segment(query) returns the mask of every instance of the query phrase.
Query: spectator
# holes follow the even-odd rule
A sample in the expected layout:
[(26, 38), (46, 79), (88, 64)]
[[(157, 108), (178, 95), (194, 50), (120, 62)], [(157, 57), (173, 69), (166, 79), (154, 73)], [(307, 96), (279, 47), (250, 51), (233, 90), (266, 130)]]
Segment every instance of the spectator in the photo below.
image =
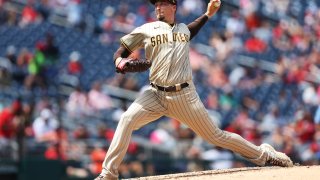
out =
[(79, 141), (75, 140), (77, 141), (71, 141), (68, 147), (67, 155), (67, 159), (73, 161), (75, 161), (84, 160), (88, 158), (88, 154), (89, 144), (85, 141)]
[(7, 85), (11, 84), (12, 77), (13, 75), (13, 71), (16, 65), (16, 57), (15, 52), (16, 54), (16, 50), (15, 46), (11, 45), (7, 47), (6, 54), (5, 58), (1, 58), (0, 56), (0, 84), (4, 84)]
[(19, 83), (19, 84), (23, 84), (28, 74), (28, 67), (30, 62), (32, 61), (33, 55), (27, 48), (22, 48), (18, 55), (17, 59), (16, 66), (14, 66), (13, 71), (13, 79)]
[(66, 160), (67, 158), (63, 151), (62, 152), (60, 145), (59, 147), (59, 143), (49, 143), (47, 148), (44, 153), (44, 157), (48, 160)]
[(304, 103), (308, 105), (318, 105), (320, 103), (320, 99), (318, 95), (317, 94), (316, 84), (306, 84), (302, 93), (302, 98)]
[(212, 110), (218, 110), (220, 106), (219, 103), (219, 98), (217, 93), (215, 92), (217, 91), (213, 91), (209, 92), (209, 93), (206, 99), (205, 104), (206, 108)]
[(241, 80), (240, 78), (240, 80), (237, 87), (245, 91), (246, 92), (250, 93), (250, 90), (252, 90), (258, 87), (263, 81), (263, 72), (261, 72), (262, 70), (257, 64), (256, 62), (254, 65), (253, 63), (254, 68), (246, 67), (244, 68), (245, 72), (245, 74)]
[(190, 50), (189, 54), (190, 56), (190, 61), (191, 67), (193, 71), (198, 71), (202, 70), (202, 66), (203, 67), (207, 64), (208, 64), (210, 60), (209, 60), (207, 56), (200, 54), (199, 51), (198, 51), (193, 47), (191, 47)]
[(245, 27), (244, 17), (240, 15), (239, 11), (237, 10), (233, 10), (231, 14), (231, 17), (228, 18), (226, 22), (226, 31), (237, 35), (242, 33), (245, 32), (246, 26)]
[(305, 112), (301, 118), (297, 120), (296, 124), (295, 125), (295, 131), (299, 141), (299, 143), (303, 144), (310, 143), (313, 139), (314, 135), (316, 131), (315, 124), (313, 123), (313, 119), (310, 113), (306, 112)]
[(58, 71), (57, 66), (56, 68), (57, 62), (60, 56), (60, 52), (59, 47), (55, 44), (54, 39), (55, 41), (55, 37), (53, 34), (49, 33), (47, 33), (45, 37), (45, 40), (41, 41), (39, 41), (36, 43), (36, 47), (39, 52), (43, 54), (43, 58), (44, 58), (42, 66), (42, 78), (43, 78), (45, 82), (49, 82), (53, 81), (53, 77), (57, 75)]
[(233, 155), (230, 151), (217, 147), (213, 148), (213, 149), (202, 152), (201, 151), (200, 157), (201, 159), (209, 162), (210, 169), (228, 169), (233, 167)]
[(59, 126), (59, 122), (58, 121), (54, 116), (51, 110), (49, 109), (43, 109), (40, 114), (40, 116), (35, 119), (32, 126), (33, 126), (33, 129), (35, 137), (38, 142), (57, 142), (58, 138), (57, 130)]
[(271, 143), (275, 148), (275, 149), (282, 150), (284, 149), (285, 141), (284, 134), (287, 132), (285, 132), (283, 127), (280, 127), (278, 128), (274, 131), (272, 133), (267, 140), (267, 142)]
[(248, 31), (251, 32), (255, 30), (256, 28), (260, 27), (261, 23), (260, 25), (261, 21), (256, 12), (251, 12), (253, 13), (248, 13), (246, 17), (245, 16), (245, 20), (246, 26)]
[[(67, 89), (71, 88), (73, 89), (80, 86), (80, 75), (82, 74), (83, 68), (81, 61), (81, 55), (78, 51), (74, 51), (70, 53), (68, 62), (66, 68), (64, 68), (62, 69), (62, 73), (59, 73), (59, 85), (62, 87), (67, 87)], [(67, 92), (68, 94), (71, 92)]]
[(82, 9), (81, 0), (69, 0), (67, 6), (67, 20), (69, 24), (72, 27), (80, 27), (83, 22), (82, 21)]
[(72, 75), (79, 76), (81, 73), (82, 72), (82, 68), (83, 68), (80, 59), (81, 61), (81, 56), (79, 52), (78, 51), (74, 51), (70, 54), (69, 58), (68, 67), (68, 73)]
[(272, 29), (271, 25), (268, 20), (267, 22), (266, 20), (265, 22), (265, 20), (261, 22), (261, 26), (260, 26), (254, 30), (253, 35), (254, 33), (254, 36), (261, 40), (265, 43), (268, 44), (270, 40), (272, 37), (272, 33), (271, 29)]
[(39, 0), (41, 1), (37, 3), (36, 6), (36, 10), (39, 14), (39, 15), (44, 21), (47, 20), (48, 16), (49, 18), (50, 12), (52, 7), (50, 5), (50, 1), (48, 0)]
[(103, 13), (98, 20), (97, 24), (98, 32), (102, 31), (109, 32), (111, 31), (113, 26), (112, 27), (113, 23), (113, 19), (115, 11), (115, 9), (111, 6), (107, 6), (106, 8), (105, 6)]
[(23, 27), (24, 27), (32, 23), (36, 23), (41, 21), (40, 17), (38, 13), (34, 7), (33, 6), (32, 2), (30, 1), (28, 1), (27, 5), (23, 8), (20, 22), (19, 23), (20, 26)]
[(317, 131), (314, 136), (314, 139), (310, 146), (310, 148), (309, 148), (312, 153), (312, 159), (316, 162), (313, 164), (318, 164), (318, 163), (320, 159), (320, 131)]
[(44, 75), (45, 66), (46, 60), (44, 54), (41, 50), (41, 47), (37, 47), (37, 49), (33, 57), (29, 63), (28, 66), (28, 75), (25, 80), (25, 86), (27, 89), (31, 89), (37, 86), (43, 88), (44, 90), (47, 86), (46, 80), (45, 79), (43, 75)]
[(12, 9), (11, 9), (9, 10), (8, 11), (8, 15), (7, 24), (10, 26), (14, 26), (18, 25), (19, 21), (18, 16), (19, 18), (19, 16), (18, 12)]
[(98, 19), (97, 24), (95, 30), (95, 32), (99, 34), (102, 33), (99, 38), (101, 43), (106, 44), (106, 43), (108, 44), (114, 42), (116, 38), (114, 33), (112, 33), (113, 31), (115, 19), (115, 8), (111, 6), (107, 6), (103, 11), (103, 13)]
[(227, 83), (228, 78), (222, 64), (214, 62), (208, 65), (205, 70), (208, 75), (207, 83), (211, 86), (215, 88), (220, 88), (225, 86), (228, 82)]
[(100, 124), (98, 128), (97, 137), (97, 138), (102, 139), (108, 140), (107, 141), (107, 142), (111, 142), (112, 139), (114, 135), (115, 131), (115, 129), (107, 126), (103, 124)]
[[(152, 131), (150, 135), (150, 139), (149, 139), (152, 144), (156, 145), (161, 146), (162, 149), (170, 150), (176, 145), (176, 141), (173, 135), (170, 134), (168, 130), (164, 127), (163, 128), (163, 124), (159, 124), (161, 125), (156, 129)], [(182, 155), (181, 153), (180, 155)]]
[(128, 106), (127, 107), (127, 102), (123, 100), (122, 102), (121, 100), (120, 106), (113, 111), (112, 116), (112, 120), (117, 122), (117, 120), (118, 122), (122, 114), (126, 111)]
[(234, 122), (227, 126), (225, 130), (229, 131), (230, 132), (236, 133), (240, 135), (251, 142), (259, 144), (260, 142), (260, 137), (258, 132), (257, 131), (257, 122), (254, 120), (250, 118), (249, 113), (247, 109), (243, 109), (237, 116), (234, 121)]
[(262, 53), (266, 52), (267, 46), (267, 44), (261, 39), (255, 35), (251, 36), (253, 37), (248, 38), (245, 42), (245, 50), (250, 53)]
[(203, 12), (204, 6), (204, 5), (203, 1), (199, 0), (185, 0), (182, 2), (182, 6), (180, 11), (179, 12), (184, 16), (189, 16), (190, 14), (193, 15), (199, 15)]
[(56, 112), (52, 107), (54, 106), (54, 102), (47, 96), (44, 96), (42, 97), (36, 102), (35, 107), (35, 114), (38, 115), (40, 114), (42, 110), (46, 109), (50, 109), (55, 112)]
[(16, 136), (16, 132), (20, 119), (21, 118), (19, 118), (22, 113), (22, 104), (20, 99), (17, 99), (9, 106), (3, 109), (0, 114), (0, 138), (10, 139), (15, 137)]
[(223, 94), (222, 92), (219, 96), (218, 102), (219, 100), (219, 108), (220, 106), (222, 110), (229, 110), (236, 106), (236, 102), (231, 91), (231, 89), (227, 89), (227, 88), (223, 90)]
[(85, 178), (89, 176), (90, 175), (90, 171), (88, 167), (91, 165), (86, 165), (82, 166), (81, 162), (86, 161), (86, 162), (90, 161), (90, 158), (88, 154), (91, 148), (89, 148), (87, 143), (84, 141), (74, 141), (76, 142), (72, 142), (68, 147), (68, 149), (66, 152), (67, 154), (67, 158), (68, 162), (75, 162), (73, 163), (68, 163), (66, 170), (66, 174), (70, 177)]
[(232, 44), (229, 44), (227, 40), (228, 40), (226, 36), (221, 34), (214, 33), (209, 42), (212, 47), (216, 50), (215, 59), (217, 61), (223, 61), (227, 59), (227, 58), (230, 54), (233, 49), (231, 48), (233, 48)]
[(130, 163), (129, 165), (132, 175), (131, 177), (141, 177), (146, 176), (146, 172), (145, 174), (143, 166), (141, 162), (141, 161), (136, 160), (131, 162)]
[(136, 16), (136, 18), (134, 24), (136, 26), (138, 26), (145, 23), (148, 19), (149, 18), (148, 11), (148, 6), (146, 4), (142, 4), (144, 5), (139, 6)]
[(288, 71), (285, 77), (284, 81), (289, 84), (300, 84), (302, 82), (306, 80), (307, 75), (307, 71), (304, 71), (306, 70), (300, 68), (299, 64), (295, 63), (291, 63), (291, 66), (289, 66)]
[(32, 122), (33, 117), (34, 113), (35, 105), (33, 102), (29, 102), (25, 104), (24, 103), (23, 110), (23, 116), (24, 120), (22, 124), (20, 125), (22, 126), (21, 129), (23, 129), (24, 132), (20, 132), (22, 135), (23, 133), (23, 138), (26, 137), (33, 137)]
[(240, 7), (240, 11), (242, 15), (242, 16), (247, 17), (251, 15), (256, 11), (258, 7), (257, 6), (260, 1), (250, 0), (240, 0), (239, 3)]
[(138, 86), (136, 77), (132, 76), (125, 76), (118, 74), (115, 75), (115, 76), (109, 79), (107, 79), (107, 84), (114, 86), (116, 86), (125, 89), (134, 91), (138, 91), (141, 89)]
[(16, 51), (16, 47), (13, 45), (9, 45), (7, 48), (6, 52), (6, 56), (5, 57), (10, 61), (12, 65), (17, 65), (17, 60)]
[(49, 33), (47, 33), (44, 41), (41, 41), (37, 42), (37, 47), (39, 47), (39, 50), (43, 52), (46, 59), (46, 64), (47, 66), (55, 64), (58, 59), (60, 56), (60, 52), (58, 47), (59, 46), (55, 45), (54, 39), (55, 41), (55, 37), (53, 34)]
[[(47, 157), (51, 157), (49, 155), (50, 155), (50, 151), (52, 152), (53, 158), (57, 158), (54, 160), (60, 160), (64, 161), (68, 159), (68, 157), (69, 147), (68, 135), (66, 131), (66, 130), (61, 127), (59, 127), (58, 129), (57, 127), (56, 134), (57, 140), (55, 141), (49, 141), (45, 142), (45, 145), (47, 145), (47, 150), (44, 155)], [(47, 153), (49, 150), (49, 153), (47, 154)]]
[[(14, 160), (16, 160), (19, 158), (20, 152), (18, 148), (18, 143), (21, 142), (20, 135), (23, 130), (23, 129), (20, 128), (22, 123), (23, 123), (22, 105), (20, 99), (17, 99), (9, 106), (3, 109), (0, 113), (0, 157), (3, 158), (10, 158)], [(18, 141), (15, 140), (17, 139)]]
[(259, 123), (258, 128), (259, 132), (265, 137), (268, 137), (274, 131), (278, 128), (278, 122), (277, 122), (279, 118), (279, 110), (278, 108), (274, 106), (275, 107), (271, 107), (271, 110), (263, 116), (261, 123)]
[(245, 68), (244, 68), (240, 66), (235, 68), (230, 72), (229, 77), (230, 86), (231, 85), (234, 87), (238, 86), (241, 79), (246, 78), (244, 77), (246, 73), (246, 72)]
[(73, 131), (73, 137), (76, 139), (86, 139), (90, 137), (90, 135), (89, 131), (85, 125), (81, 124)]
[(0, 57), (0, 85), (10, 85), (11, 81), (12, 71), (12, 64), (9, 59)]
[(272, 45), (276, 47), (278, 50), (283, 51), (289, 51), (293, 49), (293, 45), (290, 41), (290, 36), (288, 32), (287, 31), (288, 27), (288, 23), (286, 21), (282, 20), (281, 20), (278, 25), (274, 28), (273, 27), (272, 34)]
[(3, 7), (3, 2), (0, 0), (0, 25), (2, 25), (6, 23), (8, 19), (8, 14), (6, 10), (5, 12), (5, 9)]
[(93, 83), (89, 92), (88, 93), (88, 101), (90, 105), (94, 111), (106, 110), (111, 108), (113, 105), (110, 97), (101, 90), (102, 86), (101, 82), (97, 81)]
[(104, 160), (104, 156), (105, 158), (106, 151), (103, 149), (102, 144), (96, 144), (90, 154), (91, 162), (89, 165), (90, 172), (95, 175), (99, 174), (101, 172), (102, 168), (102, 163)]
[(66, 110), (69, 116), (72, 117), (76, 117), (74, 118), (86, 116), (90, 114), (92, 114), (92, 109), (90, 105), (88, 100), (88, 96), (86, 92), (82, 90), (83, 89), (79, 86), (75, 88), (75, 89), (70, 95), (67, 102), (66, 103)]

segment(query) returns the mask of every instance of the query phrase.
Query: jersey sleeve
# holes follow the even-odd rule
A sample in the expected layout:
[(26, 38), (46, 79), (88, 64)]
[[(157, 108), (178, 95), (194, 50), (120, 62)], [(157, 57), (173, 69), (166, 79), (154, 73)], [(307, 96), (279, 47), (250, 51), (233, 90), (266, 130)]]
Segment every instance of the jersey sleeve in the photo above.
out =
[(195, 36), (208, 20), (208, 16), (204, 15), (201, 16), (189, 24), (188, 23), (188, 27), (191, 33), (190, 40)]
[(125, 48), (131, 52), (132, 52), (137, 49), (141, 47), (143, 47), (143, 43), (145, 36), (143, 32), (143, 27), (140, 26), (135, 29), (130, 33), (126, 35), (121, 38), (120, 39), (121, 43)]

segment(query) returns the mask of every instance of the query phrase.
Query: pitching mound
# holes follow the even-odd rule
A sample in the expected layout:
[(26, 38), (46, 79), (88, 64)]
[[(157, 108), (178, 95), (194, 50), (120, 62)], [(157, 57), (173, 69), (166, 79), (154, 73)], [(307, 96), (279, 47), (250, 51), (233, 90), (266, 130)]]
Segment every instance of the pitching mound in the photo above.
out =
[(262, 167), (244, 168), (240, 168), (220, 170), (216, 170), (197, 172), (174, 174), (155, 176), (136, 178), (136, 180), (196, 180), (213, 180), (211, 179), (218, 180), (258, 180), (256, 179), (263, 180), (281, 180), (285, 179), (296, 180), (318, 180), (320, 176), (320, 166), (297, 166), (288, 168), (274, 167)]

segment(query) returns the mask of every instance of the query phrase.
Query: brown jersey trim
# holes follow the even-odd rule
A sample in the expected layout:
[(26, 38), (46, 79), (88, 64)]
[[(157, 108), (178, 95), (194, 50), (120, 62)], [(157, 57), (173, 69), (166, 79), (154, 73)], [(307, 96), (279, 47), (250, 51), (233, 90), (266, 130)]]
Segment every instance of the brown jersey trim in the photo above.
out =
[(208, 20), (208, 16), (204, 14), (192, 22), (187, 25), (188, 28), (190, 32), (190, 40), (196, 35), (203, 26)]
[(124, 42), (122, 39), (120, 39), (121, 43), (130, 53), (131, 55), (132, 52), (129, 48)]
[(127, 50), (129, 49), (124, 46), (126, 45), (121, 44), (117, 51), (114, 53), (113, 59), (114, 61), (119, 57), (127, 58), (132, 52), (129, 51), (131, 50)]

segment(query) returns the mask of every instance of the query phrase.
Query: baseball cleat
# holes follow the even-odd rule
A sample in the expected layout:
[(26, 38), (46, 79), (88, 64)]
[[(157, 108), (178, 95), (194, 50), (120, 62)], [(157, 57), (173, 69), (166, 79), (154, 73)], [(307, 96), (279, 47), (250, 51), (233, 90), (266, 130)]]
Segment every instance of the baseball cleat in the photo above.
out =
[(110, 177), (102, 173), (100, 175), (94, 179), (95, 180), (118, 180), (118, 178), (112, 177)]
[(107, 180), (106, 176), (100, 175), (98, 177), (93, 180)]
[(277, 166), (288, 167), (292, 167), (293, 165), (293, 163), (289, 157), (285, 154), (281, 152), (276, 151), (271, 145), (265, 143), (260, 145), (263, 151), (267, 153), (267, 157), (266, 164), (268, 164)]

